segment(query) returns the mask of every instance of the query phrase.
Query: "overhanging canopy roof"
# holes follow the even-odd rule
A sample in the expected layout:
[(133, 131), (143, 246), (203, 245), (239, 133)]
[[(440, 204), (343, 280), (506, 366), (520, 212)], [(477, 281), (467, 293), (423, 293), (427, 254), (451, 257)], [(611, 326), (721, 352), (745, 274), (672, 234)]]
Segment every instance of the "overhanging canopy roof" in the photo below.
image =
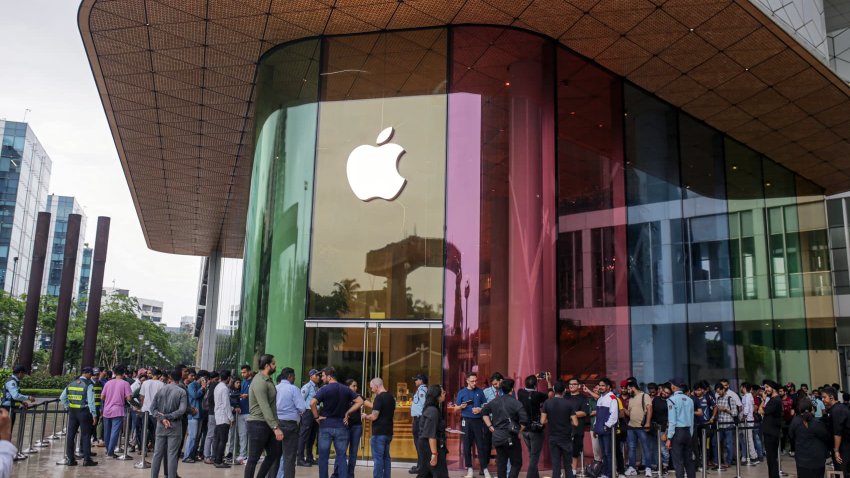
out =
[(251, 170), (254, 77), (259, 56), (275, 45), (305, 37), (467, 23), (509, 25), (545, 34), (795, 171), (833, 193), (850, 189), (850, 87), (747, 0), (431, 0), (83, 0), (79, 12), (79, 27), (149, 248), (165, 252), (206, 256), (218, 249), (224, 257), (241, 257)]

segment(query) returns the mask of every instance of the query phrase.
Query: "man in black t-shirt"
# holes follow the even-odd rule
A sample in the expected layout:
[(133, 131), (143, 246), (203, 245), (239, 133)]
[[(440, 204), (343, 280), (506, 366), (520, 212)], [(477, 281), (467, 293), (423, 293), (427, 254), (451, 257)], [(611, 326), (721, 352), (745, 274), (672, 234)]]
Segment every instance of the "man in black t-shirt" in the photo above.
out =
[(779, 451), (781, 430), (783, 421), (783, 409), (781, 399), (778, 394), (779, 384), (770, 380), (763, 381), (764, 389), (759, 413), (763, 418), (761, 429), (764, 440), (765, 452), (769, 478), (779, 478)]
[(523, 439), (528, 449), (529, 455), (529, 465), (527, 471), (527, 478), (539, 478), (538, 464), (543, 444), (544, 432), (542, 424), (540, 423), (541, 411), (541, 407), (548, 397), (547, 394), (537, 391), (538, 379), (537, 375), (531, 375), (525, 378), (525, 388), (518, 391), (517, 398), (526, 410), (530, 422), (529, 426), (522, 433)]
[(590, 390), (584, 386), (575, 378), (570, 378), (568, 384), (568, 393), (564, 395), (564, 399), (570, 402), (576, 412), (576, 416), (578, 420), (578, 427), (573, 430), (572, 441), (572, 470), (574, 475), (577, 469), (584, 466), (580, 461), (584, 446), (585, 432), (589, 423), (591, 412), (589, 399), (584, 393), (590, 394)]
[(549, 444), (552, 461), (552, 478), (560, 478), (561, 469), (564, 468), (566, 478), (573, 478), (573, 467), (571, 462), (574, 430), (580, 425), (576, 414), (578, 410), (574, 407), (578, 400), (564, 398), (566, 387), (562, 381), (557, 381), (553, 387), (555, 396), (544, 403), (541, 413), (541, 424), (549, 424)]
[(833, 440), (833, 460), (834, 470), (843, 472), (843, 476), (847, 477), (850, 476), (850, 409), (846, 404), (838, 402), (838, 391), (830, 386), (824, 389), (822, 398), (827, 411), (832, 430)]
[(372, 414), (362, 414), (362, 419), (372, 421), (372, 436), (370, 440), (370, 444), (373, 456), (374, 468), (373, 478), (391, 478), (391, 467), (390, 446), (393, 436), (393, 420), (396, 403), (394, 398), (385, 388), (381, 378), (373, 378), (370, 382), (370, 388), (374, 395), (372, 406)]
[[(672, 393), (668, 384), (657, 385), (651, 382), (647, 387), (649, 395), (653, 397), (652, 402), (652, 422), (653, 428), (652, 432), (657, 433), (665, 433), (668, 427), (668, 406), (667, 399)], [(670, 457), (669, 449), (662, 445), (662, 462), (658, 465), (662, 467), (669, 463)], [(657, 437), (653, 435), (651, 438), (654, 445), (657, 446)], [(657, 454), (657, 450), (653, 450), (654, 454)]]

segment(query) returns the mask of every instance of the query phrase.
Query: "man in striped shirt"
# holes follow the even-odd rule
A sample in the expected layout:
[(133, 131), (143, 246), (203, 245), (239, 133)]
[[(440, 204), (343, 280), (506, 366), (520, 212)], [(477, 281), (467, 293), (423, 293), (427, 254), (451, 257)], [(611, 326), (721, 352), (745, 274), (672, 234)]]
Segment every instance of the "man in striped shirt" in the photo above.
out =
[[(735, 425), (741, 409), (722, 383), (718, 383), (715, 388), (717, 398), (713, 416), (718, 429), (718, 448), (720, 448), (720, 442), (725, 442), (726, 453), (725, 462), (727, 466), (731, 466), (734, 455), (734, 441)], [(719, 459), (718, 466), (720, 467)]]

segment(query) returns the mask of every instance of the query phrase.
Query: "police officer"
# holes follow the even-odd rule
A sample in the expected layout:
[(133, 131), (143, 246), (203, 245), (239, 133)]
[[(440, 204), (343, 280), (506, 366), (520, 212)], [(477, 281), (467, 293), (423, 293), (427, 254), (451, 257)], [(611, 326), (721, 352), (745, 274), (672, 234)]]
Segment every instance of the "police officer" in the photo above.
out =
[(2, 399), (2, 403), (1, 407), (5, 409), (11, 413), (11, 422), (13, 427), (16, 419), (16, 409), (27, 406), (27, 404), (35, 401), (34, 397), (26, 395), (20, 393), (20, 381), (29, 371), (27, 367), (23, 365), (16, 365), (13, 370), (13, 374), (8, 379), (4, 385)]
[(97, 422), (97, 410), (95, 404), (91, 367), (84, 367), (80, 377), (69, 383), (61, 394), (60, 399), (69, 413), (66, 442), (66, 466), (77, 466), (74, 448), (78, 429), (81, 434), (80, 442), (84, 461), (82, 466), (94, 466), (99, 464), (91, 459), (91, 438), (92, 430)]
[(673, 393), (667, 400), (668, 406), (668, 427), (666, 435), (666, 447), (670, 449), (677, 478), (682, 478), (687, 473), (688, 478), (695, 478), (695, 464), (690, 452), (691, 439), (694, 433), (694, 401), (682, 391), (685, 386), (685, 382), (677, 379), (670, 379), (670, 387)]
[(417, 388), (413, 396), (411, 408), (411, 414), (413, 421), (412, 433), (414, 438), (414, 442), (417, 446), (417, 463), (409, 471), (410, 474), (418, 474), (422, 466), (423, 457), (418, 452), (420, 418), (423, 412), (425, 403), (425, 398), (428, 388), (428, 380), (427, 375), (421, 373), (413, 377)]
[(102, 399), (102, 391), (106, 380), (105, 376), (107, 371), (95, 366), (92, 371), (92, 386), (94, 394), (95, 404), (97, 413), (96, 417), (98, 421), (93, 438), (98, 446), (104, 446), (103, 435), (103, 431), (102, 414), (103, 410)]

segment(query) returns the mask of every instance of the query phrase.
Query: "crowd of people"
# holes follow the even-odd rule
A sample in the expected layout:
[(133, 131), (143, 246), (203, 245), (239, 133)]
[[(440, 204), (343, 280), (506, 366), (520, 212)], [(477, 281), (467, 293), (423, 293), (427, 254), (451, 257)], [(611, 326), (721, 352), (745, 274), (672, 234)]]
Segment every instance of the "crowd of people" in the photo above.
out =
[[(524, 470), (529, 478), (540, 478), (539, 463), (544, 446), (550, 451), (553, 478), (573, 477), (581, 466), (588, 476), (608, 478), (673, 471), (676, 477), (693, 477), (702, 466), (722, 470), (735, 466), (764, 466), (768, 478), (779, 478), (779, 454), (793, 456), (799, 478), (822, 477), (828, 464), (850, 477), (850, 396), (840, 393), (836, 383), (810, 390), (807, 384), (745, 383), (733, 389), (728, 380), (689, 385), (682, 380), (643, 384), (632, 376), (616, 385), (606, 377), (588, 384), (573, 378), (554, 381), (548, 372), (527, 376), (519, 388), (513, 379), (494, 372), (485, 387), (480, 389), (478, 373), (471, 371), (453, 400), (446, 404), (446, 391), (440, 384), (429, 385), (426, 374), (415, 375), (410, 411), (417, 462), (409, 471), (419, 478), (447, 478), (447, 434), (458, 433), (465, 478), (490, 477), (491, 452), (495, 449), (497, 478), (515, 478)], [(273, 355), (262, 355), (256, 373), (246, 364), (236, 377), (230, 370), (208, 371), (182, 366), (166, 371), (155, 369), (129, 371), (119, 364), (110, 371), (85, 366), (59, 397), (68, 412), (65, 466), (96, 466), (94, 447), (103, 447), (105, 456), (115, 458), (125, 424), (129, 451), (151, 450), (151, 476), (176, 478), (179, 464), (205, 463), (219, 469), (244, 464), (244, 478), (294, 478), (296, 467), (318, 466), (319, 478), (353, 478), (365, 422), (371, 422), (370, 446), (374, 478), (389, 478), (396, 401), (379, 376), (370, 380), (365, 398), (356, 380), (339, 383), (333, 366), (308, 371), (308, 380), (299, 388), (293, 367), (278, 368)], [(0, 427), (1, 443), (5, 425), (14, 421), (14, 409), (30, 404), (34, 399), (20, 392), (20, 381), (29, 370), (19, 365), (4, 385)], [(460, 430), (447, 428), (448, 417), (458, 418)], [(332, 446), (336, 457), (332, 469), (328, 463)], [(523, 446), (527, 449), (528, 463), (523, 469)], [(0, 444), (0, 459), (6, 457), (8, 449)], [(585, 452), (585, 442), (593, 446)]]

